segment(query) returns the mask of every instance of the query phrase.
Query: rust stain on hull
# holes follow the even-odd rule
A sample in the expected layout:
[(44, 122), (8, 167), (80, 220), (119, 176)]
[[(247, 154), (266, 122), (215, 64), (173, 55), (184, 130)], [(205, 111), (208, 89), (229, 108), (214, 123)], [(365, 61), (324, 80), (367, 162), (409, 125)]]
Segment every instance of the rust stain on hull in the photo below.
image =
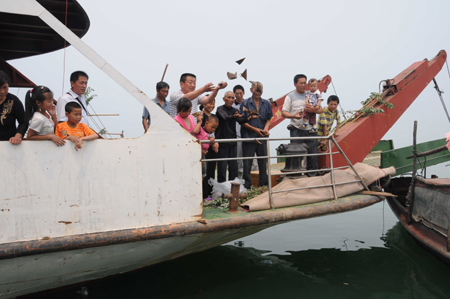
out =
[(66, 225), (71, 224), (73, 223), (70, 221), (58, 221), (58, 223), (62, 223)]
[(121, 244), (198, 234), (217, 232), (228, 230), (239, 229), (248, 227), (269, 226), (289, 221), (311, 218), (350, 211), (369, 206), (383, 200), (383, 197), (371, 196), (362, 196), (362, 197), (348, 201), (336, 203), (332, 202), (318, 206), (311, 206), (287, 208), (251, 213), (245, 213), (245, 216), (227, 218), (209, 219), (207, 225), (194, 221), (134, 229), (130, 229), (60, 237), (56, 237), (45, 241), (38, 240), (0, 244), (0, 260), (18, 257), (42, 254), (54, 252), (73, 250)]

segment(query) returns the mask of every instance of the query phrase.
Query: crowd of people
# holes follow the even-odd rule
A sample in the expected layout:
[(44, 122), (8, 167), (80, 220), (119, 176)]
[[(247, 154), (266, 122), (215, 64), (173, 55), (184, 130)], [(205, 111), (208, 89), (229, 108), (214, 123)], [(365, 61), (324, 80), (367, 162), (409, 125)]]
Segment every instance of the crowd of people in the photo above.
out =
[(21, 101), (9, 92), (10, 77), (4, 72), (0, 70), (0, 141), (8, 141), (14, 145), (19, 145), (22, 141), (28, 129), (27, 140), (51, 140), (58, 146), (64, 146), (67, 140), (73, 142), (76, 150), (82, 148), (83, 141), (91, 140), (99, 138), (98, 134), (89, 128), (89, 123), (84, 94), (87, 86), (88, 76), (84, 71), (77, 71), (71, 74), (70, 80), (71, 88), (68, 92), (60, 97), (56, 105), (53, 97), (53, 93), (48, 87), (42, 86), (37, 86), (26, 93), (25, 102), (25, 110)]
[[(180, 90), (171, 93), (168, 101), (169, 85), (164, 82), (159, 82), (156, 87), (157, 96), (153, 101), (162, 108), (185, 129), (200, 140), (209, 140), (209, 143), (202, 143), (202, 154), (204, 159), (250, 158), (256, 156), (267, 156), (267, 146), (265, 142), (255, 142), (254, 138), (268, 137), (272, 116), (271, 102), (262, 98), (263, 86), (261, 82), (251, 82), (250, 92), (251, 96), (244, 100), (245, 90), (243, 86), (237, 84), (232, 90), (224, 92), (223, 105), (216, 108), (216, 116), (212, 113), (215, 108), (217, 92), (228, 87), (227, 82), (221, 82), (214, 86), (211, 82), (196, 89), (196, 75), (189, 73), (185, 73), (180, 76)], [(291, 122), (288, 127), (291, 137), (297, 137), (327, 135), (330, 131), (332, 124), (336, 120), (338, 129), (341, 120), (337, 107), (340, 99), (336, 96), (330, 96), (327, 101), (327, 107), (323, 108), (321, 104), (323, 100), (322, 94), (318, 88), (318, 79), (310, 79), (307, 83), (307, 77), (301, 74), (294, 77), (295, 90), (286, 96), (282, 112), (283, 117), (288, 118)], [(208, 182), (210, 178), (216, 178), (219, 183), (234, 179), (238, 177), (244, 179), (244, 186), (249, 189), (252, 185), (251, 174), (253, 159), (237, 160), (230, 159), (217, 162), (205, 162), (203, 169), (203, 196), (208, 197), (212, 190)], [(268, 185), (267, 159), (256, 159), (259, 172), (258, 186)], [(301, 140), (309, 146), (308, 153), (312, 154), (317, 153), (319, 144), (318, 139)], [(318, 156), (312, 156), (307, 159), (307, 170), (318, 170)], [(143, 117), (144, 130), (147, 131), (151, 119), (147, 110), (144, 106)], [(215, 142), (220, 139), (233, 140), (237, 142)], [(314, 176), (317, 172), (311, 171), (307, 175)], [(247, 138), (245, 142), (237, 141), (242, 138)], [(316, 114), (320, 114), (318, 122)], [(305, 90), (308, 83), (309, 91)], [(339, 135), (336, 129), (335, 136)], [(293, 139), (292, 143), (299, 142)]]
[[(156, 86), (156, 96), (153, 101), (191, 134), (201, 140), (209, 140), (209, 143), (202, 143), (201, 151), (204, 159), (222, 159), (242, 157), (267, 156), (266, 142), (255, 142), (255, 138), (268, 137), (272, 116), (271, 102), (262, 98), (263, 86), (261, 82), (251, 82), (250, 97), (244, 100), (245, 90), (243, 86), (237, 85), (231, 90), (224, 92), (223, 105), (218, 107), (214, 116), (217, 93), (229, 85), (225, 82), (219, 82), (215, 87), (211, 82), (196, 89), (196, 75), (187, 72), (180, 76), (180, 90), (171, 93), (167, 101), (170, 86), (165, 82), (158, 82)], [(76, 151), (82, 147), (83, 141), (96, 139), (100, 136), (89, 127), (89, 123), (84, 94), (86, 90), (89, 77), (84, 71), (72, 72), (70, 79), (71, 89), (59, 98), (56, 105), (52, 91), (44, 86), (38, 86), (27, 92), (25, 100), (25, 108), (17, 97), (9, 93), (10, 80), (6, 73), (0, 70), (0, 140), (9, 142), (14, 145), (20, 144), (28, 129), (27, 140), (51, 140), (58, 146), (63, 146), (68, 141), (74, 143)], [(282, 110), (282, 116), (291, 120), (288, 126), (291, 137), (328, 135), (335, 119), (337, 124), (336, 137), (341, 119), (338, 110), (339, 98), (333, 95), (329, 97), (325, 109), (321, 105), (323, 98), (318, 88), (318, 80), (312, 78), (308, 82), (305, 75), (299, 74), (294, 77), (295, 90), (287, 95)], [(247, 190), (252, 185), (251, 174), (253, 159), (231, 160), (204, 163), (203, 172), (203, 196), (207, 197), (212, 191), (208, 180), (215, 177), (217, 168), (217, 182), (223, 182), (239, 177), (244, 179)], [(267, 159), (257, 159), (259, 174), (259, 186), (268, 185)], [(313, 154), (318, 152), (318, 139), (301, 140), (309, 146), (308, 153)], [(142, 121), (145, 133), (149, 128), (152, 120), (148, 111), (144, 106)], [(307, 159), (307, 170), (318, 170), (318, 156), (312, 156)], [(215, 142), (219, 139), (235, 140), (238, 142)], [(307, 174), (313, 176), (317, 174), (313, 171)], [(243, 143), (237, 140), (246, 139)], [(305, 91), (308, 83), (309, 90)], [(318, 122), (316, 115), (319, 114)]]

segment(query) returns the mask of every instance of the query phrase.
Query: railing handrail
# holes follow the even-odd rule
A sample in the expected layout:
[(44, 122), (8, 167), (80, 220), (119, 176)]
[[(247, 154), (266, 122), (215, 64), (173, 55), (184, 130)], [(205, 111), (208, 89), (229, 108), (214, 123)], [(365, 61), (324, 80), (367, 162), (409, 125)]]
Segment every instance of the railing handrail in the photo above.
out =
[[(324, 139), (328, 139), (331, 135), (327, 136), (321, 136), (301, 137), (278, 137), (274, 138), (270, 137), (263, 137), (247, 138), (219, 139), (215, 139), (215, 142), (221, 143), (226, 142), (226, 143), (239, 142), (254, 142), (255, 140), (262, 141), (272, 141), (293, 140), (307, 140)], [(211, 141), (207, 140), (198, 140), (202, 143), (208, 143)]]
[[(323, 152), (324, 153), (308, 154), (309, 153), (303, 154), (288, 155), (266, 156), (245, 157), (221, 158), (211, 159), (202, 159), (202, 161), (207, 162), (229, 161), (236, 160), (240, 160), (261, 159), (265, 159), (286, 158), (299, 157), (316, 156), (320, 156), (329, 155), (329, 153)], [(333, 155), (340, 153), (338, 152), (332, 152)]]
[[(309, 189), (323, 187), (332, 187), (333, 191), (334, 199), (337, 200), (336, 185), (341, 185), (360, 182), (366, 190), (369, 190), (367, 186), (361, 177), (357, 172), (332, 135), (326, 136), (296, 137), (281, 137), (273, 138), (269, 137), (225, 139), (217, 139), (214, 141), (220, 143), (251, 142), (255, 142), (255, 140), (266, 142), (267, 152), (267, 156), (241, 157), (210, 159), (202, 159), (202, 162), (230, 161), (235, 160), (267, 159), (268, 161), (267, 169), (268, 173), (268, 188), (270, 205), (272, 209), (274, 208), (273, 201), (273, 194), (276, 193), (286, 192), (305, 189)], [(283, 157), (288, 158), (301, 157), (322, 156), (324, 155), (328, 155), (330, 160), (330, 167), (322, 170), (326, 171), (330, 171), (331, 179), (331, 184), (318, 185), (314, 186), (302, 187), (292, 189), (273, 191), (271, 181), (272, 176), (270, 159)], [(316, 139), (328, 140), (328, 152), (309, 154), (310, 153), (292, 155), (272, 156), (270, 154), (270, 141), (295, 140), (318, 140)], [(349, 181), (349, 182), (336, 183), (334, 177), (334, 170), (341, 169), (343, 168), (351, 168), (358, 178), (358, 180)], [(333, 155), (339, 153), (344, 157), (348, 164), (349, 165), (335, 168), (333, 166)], [(287, 174), (295, 174), (316, 172), (321, 170), (317, 169), (315, 170), (304, 170), (293, 172), (284, 172)], [(332, 142), (338, 150), (338, 152), (332, 152), (331, 148)], [(209, 140), (200, 140), (201, 143), (209, 143)]]

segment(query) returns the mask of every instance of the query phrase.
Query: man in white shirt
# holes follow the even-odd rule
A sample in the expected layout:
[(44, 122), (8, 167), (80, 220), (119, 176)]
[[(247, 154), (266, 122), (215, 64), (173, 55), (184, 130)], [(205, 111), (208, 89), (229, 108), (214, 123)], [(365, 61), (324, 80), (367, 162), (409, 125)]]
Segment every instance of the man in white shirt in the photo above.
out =
[(87, 88), (88, 76), (85, 72), (81, 71), (76, 71), (71, 74), (70, 79), (71, 89), (65, 94), (61, 96), (58, 100), (56, 109), (58, 122), (64, 122), (68, 120), (67, 116), (65, 114), (65, 105), (69, 102), (75, 102), (79, 103), (82, 108), (82, 118), (80, 122), (86, 124), (88, 127), (89, 125), (87, 110), (87, 106), (85, 100), (84, 94)]
[[(203, 104), (209, 103), (214, 100), (219, 90), (225, 88), (228, 83), (221, 81), (216, 88), (211, 82), (196, 90), (196, 75), (189, 73), (183, 73), (180, 78), (180, 84), (181, 90), (173, 92), (170, 96), (170, 113), (171, 117), (175, 117), (177, 114), (177, 105), (179, 100), (183, 97), (189, 98), (192, 102), (192, 107), (191, 114), (198, 112), (198, 105)], [(211, 94), (204, 96), (203, 93), (211, 91)]]
[[(291, 119), (291, 124), (287, 127), (290, 131), (290, 137), (308, 137), (317, 136), (317, 132), (309, 132), (309, 128), (303, 126), (303, 111), (318, 114), (323, 113), (323, 108), (319, 106), (317, 108), (310, 104), (306, 103), (306, 85), (307, 77), (303, 74), (299, 74), (294, 77), (294, 85), (296, 89), (287, 95), (285, 99), (282, 111), (282, 116)], [(298, 140), (292, 140), (291, 143), (303, 143), (303, 142), (309, 146), (308, 151), (307, 149), (308, 154), (316, 154), (318, 151), (318, 139), (313, 139), (311, 140), (306, 140), (302, 141)], [(318, 156), (311, 156), (307, 158), (307, 170), (318, 170)], [(307, 176), (315, 176), (317, 172), (307, 172)]]

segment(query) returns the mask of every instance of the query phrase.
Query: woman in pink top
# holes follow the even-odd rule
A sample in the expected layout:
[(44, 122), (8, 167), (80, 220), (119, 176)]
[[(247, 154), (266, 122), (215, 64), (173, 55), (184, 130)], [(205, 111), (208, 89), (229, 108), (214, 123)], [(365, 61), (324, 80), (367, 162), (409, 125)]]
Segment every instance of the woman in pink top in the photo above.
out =
[(191, 115), (192, 105), (191, 100), (187, 98), (181, 98), (178, 103), (177, 106), (177, 113), (178, 113), (174, 118), (179, 124), (189, 132), (194, 135), (200, 133), (200, 130), (202, 122), (202, 115), (197, 116), (197, 124), (195, 124), (193, 116)]

